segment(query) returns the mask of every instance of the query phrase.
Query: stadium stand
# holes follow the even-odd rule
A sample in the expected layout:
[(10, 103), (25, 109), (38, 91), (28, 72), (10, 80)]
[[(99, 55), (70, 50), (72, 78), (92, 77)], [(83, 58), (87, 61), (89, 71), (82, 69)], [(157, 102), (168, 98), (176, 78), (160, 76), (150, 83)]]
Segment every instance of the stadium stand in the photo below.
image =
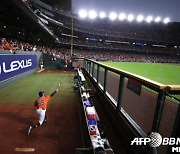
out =
[[(179, 46), (180, 41), (178, 37), (179, 33), (179, 23), (171, 23), (167, 25), (153, 23), (149, 25), (147, 24), (127, 23), (127, 22), (119, 24), (119, 22), (110, 23), (110, 21), (96, 21), (98, 20), (92, 22), (80, 19), (74, 14), (73, 26), (74, 24), (74, 46), (86, 47), (95, 47), (99, 49), (124, 50), (134, 52), (138, 51), (141, 52), (148, 52), (150, 53), (154, 51), (161, 53), (175, 52), (175, 54), (180, 50), (175, 47)], [(43, 8), (42, 10), (39, 5), (37, 6), (33, 3), (33, 11), (40, 17), (46, 19), (53, 19), (46, 25), (55, 33), (56, 33), (59, 39), (61, 44), (71, 44), (71, 31), (72, 21), (71, 17), (55, 11), (51, 9), (51, 14), (46, 13)]]
[[(140, 61), (163, 62), (163, 56), (164, 58), (164, 62), (179, 62), (179, 53), (180, 49), (179, 47), (180, 41), (178, 37), (180, 32), (178, 28), (179, 23), (171, 23), (167, 25), (159, 24), (152, 23), (151, 25), (143, 24), (136, 24), (138, 23), (131, 24), (126, 22), (120, 24), (117, 22), (110, 23), (109, 21), (95, 21), (91, 22), (84, 20), (80, 19), (74, 14), (74, 34), (73, 43), (75, 51), (73, 52), (88, 58), (92, 58), (92, 57), (88, 57), (89, 53), (88, 52), (95, 51), (103, 52), (104, 58), (99, 58), (103, 56), (100, 54), (94, 57), (92, 59), (106, 60), (125, 61), (126, 59), (121, 60), (118, 58), (110, 58), (106, 51), (110, 51), (116, 54), (120, 53), (130, 53), (137, 56), (142, 55), (142, 57), (138, 58), (131, 58), (131, 61)], [(11, 27), (6, 25), (5, 18), (3, 22), (4, 27), (2, 32), (2, 36), (11, 39), (15, 39), (20, 42), (31, 43), (31, 47), (28, 46), (27, 50), (31, 50), (35, 44), (42, 47), (39, 50), (36, 46), (34, 49), (42, 51), (43, 42), (49, 46), (56, 45), (56, 52), (60, 52), (57, 56), (65, 51), (68, 54), (71, 47), (71, 31), (72, 21), (71, 16), (60, 13), (53, 10), (50, 6), (43, 3), (37, 3), (33, 1), (27, 2), (29, 3), (25, 2), (26, 6), (31, 9), (34, 14), (33, 16), (37, 18), (36, 20), (41, 21), (46, 28), (46, 33), (41, 33), (47, 35), (41, 38), (39, 32), (27, 25), (31, 25), (33, 21), (26, 21), (19, 11), (18, 15), (23, 17), (13, 17), (20, 23), (26, 23), (25, 25), (21, 25), (23, 31), (23, 32), (18, 28), (12, 32)], [(161, 60), (155, 60), (156, 54), (158, 58), (162, 54)], [(51, 34), (49, 36), (53, 38), (49, 40), (47, 34)], [(146, 54), (149, 58), (145, 58), (144, 55)], [(41, 32), (44, 29), (39, 27)], [(9, 34), (14, 35), (9, 38)], [(59, 43), (55, 43), (58, 39)], [(105, 32), (110, 34), (112, 35), (105, 34)], [(166, 59), (168, 55), (170, 58)], [(137, 60), (139, 59), (146, 59), (144, 60)], [(54, 38), (54, 43), (52, 42)], [(55, 38), (56, 36), (59, 38)], [(87, 51), (87, 53), (83, 52)]]
[[(8, 53), (9, 54), (23, 53), (31, 54), (31, 52), (43, 55), (43, 60), (45, 69), (58, 69), (63, 70), (66, 63), (68, 63), (68, 68), (77, 67), (76, 77), (77, 81), (76, 89), (78, 93), (79, 101), (84, 132), (87, 143), (86, 148), (77, 148), (76, 153), (80, 152), (109, 153), (120, 150), (114, 141), (114, 145), (108, 143), (108, 137), (103, 135), (103, 126), (97, 124), (102, 122), (99, 115), (106, 115), (109, 119), (108, 124), (112, 124), (118, 139), (122, 141), (121, 146), (123, 152), (132, 153), (143, 153), (147, 152), (146, 146), (130, 146), (130, 143), (134, 137), (147, 137), (149, 132), (153, 131), (162, 133), (162, 135), (169, 137), (176, 137), (179, 135), (178, 130), (180, 127), (178, 122), (179, 118), (179, 99), (176, 97), (179, 96), (179, 87), (174, 87), (170, 85), (159, 84), (123, 71), (116, 70), (98, 63), (97, 61), (111, 61), (134, 62), (159, 63), (171, 63), (180, 64), (180, 23), (170, 23), (166, 25), (153, 23), (149, 24), (127, 23), (111, 22), (106, 19), (92, 22), (83, 19), (79, 19), (77, 15), (66, 14), (55, 11), (52, 7), (38, 0), (23, 1), (19, 0), (14, 0), (10, 1), (2, 0), (2, 4), (0, 8), (0, 34), (1, 38), (0, 47), (0, 54)], [(136, 95), (128, 89), (129, 78), (136, 80), (129, 84), (138, 83), (142, 86), (142, 95)], [(92, 87), (96, 89), (95, 98), (91, 99), (91, 94), (85, 91), (90, 87), (86, 87), (90, 82)], [(159, 154), (169, 152), (171, 146), (168, 146), (158, 149)], [(166, 118), (173, 121), (165, 131), (166, 119)], [(151, 153), (157, 153), (157, 148), (149, 148), (155, 151)], [(71, 63), (76, 61), (78, 62), (76, 66)], [(73, 37), (71, 36), (72, 28), (74, 33)], [(166, 111), (171, 113), (166, 117)], [(104, 110), (104, 114), (97, 111)], [(82, 72), (78, 67), (82, 66)], [(96, 134), (95, 138), (91, 137)], [(169, 105), (173, 102), (175, 104)], [(97, 105), (100, 104), (102, 108)], [(91, 114), (87, 113), (94, 112)]]

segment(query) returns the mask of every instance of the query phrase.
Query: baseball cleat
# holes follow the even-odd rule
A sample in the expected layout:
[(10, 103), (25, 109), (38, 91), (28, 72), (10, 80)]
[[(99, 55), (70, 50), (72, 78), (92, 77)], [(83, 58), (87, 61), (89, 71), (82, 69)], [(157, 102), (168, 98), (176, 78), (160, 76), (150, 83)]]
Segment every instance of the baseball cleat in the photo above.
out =
[(45, 117), (44, 122), (48, 121), (48, 117)]
[(30, 126), (28, 132), (28, 136), (30, 134), (32, 130), (32, 126)]

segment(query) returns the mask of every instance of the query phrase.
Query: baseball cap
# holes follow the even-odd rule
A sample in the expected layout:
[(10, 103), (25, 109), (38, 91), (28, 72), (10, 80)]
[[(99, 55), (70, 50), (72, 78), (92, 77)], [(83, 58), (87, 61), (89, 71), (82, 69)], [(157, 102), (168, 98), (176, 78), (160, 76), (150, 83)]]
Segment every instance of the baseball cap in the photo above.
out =
[(40, 97), (42, 97), (44, 93), (44, 91), (40, 91), (39, 94)]

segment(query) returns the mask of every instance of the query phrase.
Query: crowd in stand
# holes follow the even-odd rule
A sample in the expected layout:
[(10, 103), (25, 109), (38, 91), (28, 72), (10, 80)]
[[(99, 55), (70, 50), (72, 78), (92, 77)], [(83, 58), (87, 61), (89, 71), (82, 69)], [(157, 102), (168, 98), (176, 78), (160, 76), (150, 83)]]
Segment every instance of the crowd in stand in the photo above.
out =
[[(151, 55), (153, 54), (145, 54), (133, 52), (124, 52), (109, 50), (110, 51), (98, 50), (79, 50), (75, 49), (74, 52), (74, 54), (78, 57), (84, 57), (98, 61), (109, 61), (138, 62), (145, 62), (172, 63), (180, 63), (180, 55), (169, 56), (161, 54)], [(70, 55), (70, 49), (62, 48), (49, 47), (41, 46), (36, 44), (32, 44), (16, 41), (18, 40), (7, 40), (4, 38), (2, 38), (0, 42), (0, 50), (8, 50), (12, 52), (10, 53), (15, 53), (16, 49), (18, 51), (26, 51), (30, 52), (32, 51), (37, 52), (41, 52), (45, 54), (52, 55), (54, 58), (54, 60), (59, 59), (65, 59), (65, 57), (69, 57)]]
[[(133, 44), (132, 42), (128, 42), (125, 44), (121, 43), (113, 42), (106, 42), (105, 40), (97, 41), (85, 40), (85, 37), (83, 40), (79, 38), (74, 38), (73, 41), (74, 45), (82, 46), (86, 46), (91, 47), (103, 49), (119, 50), (128, 51), (135, 51), (143, 53), (159, 53), (166, 54), (170, 53), (170, 52), (175, 54), (176, 53), (180, 50), (173, 47), (152, 47), (152, 45), (144, 45), (142, 46)], [(64, 43), (69, 44), (71, 43), (69, 38), (61, 38), (61, 41)]]
[[(73, 39), (74, 49), (74, 54), (79, 57), (84, 57), (95, 60), (100, 61), (116, 61), (139, 62), (154, 62), (165, 63), (163, 62), (170, 63), (180, 63), (180, 50), (172, 47), (170, 48), (155, 48), (148, 46), (138, 46), (134, 45), (129, 40), (129, 44), (123, 45), (125, 44), (120, 44), (116, 42), (108, 42), (104, 39), (98, 39), (98, 41), (87, 40), (86, 37), (82, 35), (82, 38), (78, 37)], [(61, 38), (61, 42), (58, 46), (52, 45), (50, 46), (38, 43), (37, 44), (24, 42), (14, 39), (6, 39), (4, 38), (0, 39), (0, 50), (7, 50), (16, 55), (16, 51), (41, 52), (45, 54), (52, 55), (53, 60), (60, 59), (66, 59), (66, 57), (70, 57), (70, 37), (65, 37)], [(138, 41), (139, 36), (142, 38), (147, 36), (139, 35), (141, 33), (145, 33), (144, 29), (141, 29), (140, 33), (139, 32), (135, 34), (133, 30), (138, 31), (136, 27), (131, 30), (127, 27), (122, 24), (122, 26), (118, 24), (114, 23), (110, 24), (100, 24), (102, 23), (97, 21), (93, 22), (86, 22), (83, 20), (75, 19), (74, 27), (85, 32), (84, 34), (88, 35), (86, 32), (94, 33), (96, 37), (97, 36), (103, 34), (103, 35), (109, 33), (107, 36), (112, 35), (110, 34), (114, 35), (118, 38), (120, 34), (120, 36), (133, 38), (133, 34)], [(71, 18), (61, 14), (55, 13), (53, 18), (58, 18), (58, 20), (62, 22), (66, 26), (71, 25)], [(151, 34), (147, 33), (149, 38), (153, 39), (159, 34), (158, 30), (153, 29)], [(161, 39), (158, 37), (163, 37), (169, 33), (163, 33), (156, 38)], [(171, 38), (169, 35), (167, 39)], [(30, 2), (25, 0), (25, 2)], [(106, 37), (107, 39), (110, 37)]]
[(5, 50), (10, 51), (10, 52), (15, 54), (17, 50), (18, 51), (24, 51), (33, 52), (31, 51), (36, 52), (42, 52), (42, 53), (51, 55), (55, 58), (63, 59), (65, 55), (65, 49), (62, 48), (60, 51), (58, 48), (56, 48), (43, 46), (35, 44), (26, 43), (24, 42), (20, 42), (16, 40), (7, 40), (4, 38), (2, 38), (0, 42), (0, 50)]
[(91, 51), (75, 50), (75, 55), (78, 57), (83, 57), (98, 61), (112, 61), (129, 62), (145, 62), (162, 63), (180, 63), (180, 55), (179, 57), (175, 56), (172, 56), (158, 55), (144, 54), (128, 53), (116, 51)]
[[(165, 62), (170, 63), (180, 63), (180, 55), (178, 56), (155, 55), (148, 54), (144, 54), (130, 53), (128, 51), (128, 53), (117, 51), (113, 51), (93, 50), (76, 50), (75, 48), (74, 53), (75, 55), (79, 57), (84, 57), (95, 60), (100, 61), (117, 61), (136, 62), (157, 62), (161, 63)], [(0, 50), (9, 50), (13, 53), (15, 53), (16, 50), (21, 51), (27, 51), (32, 52), (30, 51), (38, 52), (42, 52), (42, 53), (51, 55), (55, 58), (54, 59), (58, 58), (59, 59), (64, 59), (66, 55), (66, 57), (70, 56), (70, 49), (60, 48), (55, 48), (42, 46), (34, 44), (25, 43), (11, 40), (7, 41), (5, 38), (1, 39), (0, 48)]]

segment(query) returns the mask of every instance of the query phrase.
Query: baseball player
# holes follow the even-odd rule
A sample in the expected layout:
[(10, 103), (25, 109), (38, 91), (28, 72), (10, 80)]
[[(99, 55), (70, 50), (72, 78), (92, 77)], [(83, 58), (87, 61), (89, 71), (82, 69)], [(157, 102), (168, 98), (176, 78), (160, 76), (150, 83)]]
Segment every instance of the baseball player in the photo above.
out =
[(39, 92), (39, 96), (35, 101), (34, 106), (36, 107), (36, 111), (39, 117), (39, 121), (38, 124), (34, 125), (29, 127), (28, 134), (28, 135), (36, 128), (42, 125), (43, 123), (43, 122), (47, 121), (46, 112), (48, 102), (52, 96), (53, 97), (58, 91), (58, 90), (57, 88), (54, 92), (49, 95), (45, 96), (43, 91), (41, 91)]
[(43, 60), (41, 59), (39, 63), (40, 67), (41, 71), (42, 70), (44, 65), (43, 64)]

